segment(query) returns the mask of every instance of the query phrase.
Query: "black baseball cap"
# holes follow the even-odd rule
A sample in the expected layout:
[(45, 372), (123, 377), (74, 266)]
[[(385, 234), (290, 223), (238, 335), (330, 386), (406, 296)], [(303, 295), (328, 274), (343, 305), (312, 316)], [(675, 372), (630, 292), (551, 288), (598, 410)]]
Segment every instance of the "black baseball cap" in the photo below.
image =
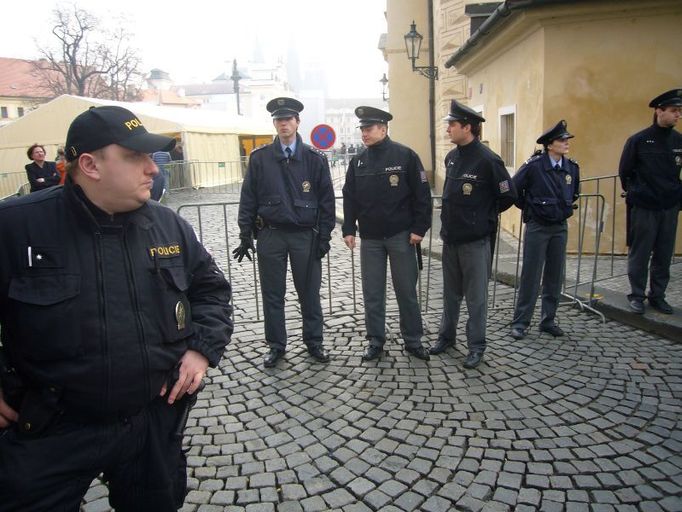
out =
[(389, 113), (380, 109), (368, 106), (360, 106), (355, 109), (355, 113), (360, 121), (360, 127), (366, 127), (378, 124), (383, 124), (387, 125), (393, 118), (392, 114)]
[(567, 131), (567, 124), (565, 120), (561, 120), (553, 127), (542, 134), (536, 141), (539, 144), (543, 145), (543, 146), (551, 144), (554, 140), (561, 139), (563, 140), (575, 137)]
[(288, 118), (297, 116), (304, 108), (303, 104), (299, 101), (293, 98), (285, 97), (279, 97), (271, 100), (267, 103), (266, 108), (271, 114), (273, 119)]
[(170, 151), (176, 144), (175, 138), (149, 133), (135, 114), (125, 108), (117, 106), (102, 106), (100, 107), (93, 107), (77, 116), (71, 124), (68, 130), (65, 149), (65, 156), (68, 161), (72, 161), (82, 154), (94, 151), (112, 144), (116, 144), (128, 149), (145, 153), (152, 153), (158, 151)]

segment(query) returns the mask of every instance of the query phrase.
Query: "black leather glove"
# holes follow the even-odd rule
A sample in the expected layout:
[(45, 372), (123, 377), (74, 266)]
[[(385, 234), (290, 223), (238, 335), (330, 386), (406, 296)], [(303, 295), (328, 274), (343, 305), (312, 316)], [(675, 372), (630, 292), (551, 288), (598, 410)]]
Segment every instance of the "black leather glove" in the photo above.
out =
[(317, 259), (321, 259), (329, 252), (330, 248), (330, 244), (328, 240), (321, 240), (318, 242)]
[(240, 263), (245, 256), (250, 260), (252, 260), (251, 256), (248, 251), (255, 252), (255, 248), (251, 237), (242, 237), (240, 246), (232, 251), (233, 257), (235, 259)]

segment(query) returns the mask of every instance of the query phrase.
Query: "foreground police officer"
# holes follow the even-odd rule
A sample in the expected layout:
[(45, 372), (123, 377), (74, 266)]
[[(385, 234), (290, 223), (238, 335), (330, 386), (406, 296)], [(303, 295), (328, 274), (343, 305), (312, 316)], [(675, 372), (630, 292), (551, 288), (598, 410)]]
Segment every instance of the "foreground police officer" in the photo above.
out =
[(464, 364), (465, 368), (474, 368), (480, 364), (486, 347), (486, 331), (488, 284), (491, 268), (491, 236), (496, 228), (498, 214), (512, 206), (516, 198), (515, 188), (501, 158), (480, 142), (481, 123), (486, 120), (472, 109), (452, 100), (449, 115), (443, 119), (448, 122), (447, 132), (452, 142), (458, 146), (445, 157), (446, 174), (441, 215), (443, 247), (444, 307), (437, 344), (431, 349), (431, 354), (440, 354), (455, 344), (456, 331), (462, 298), (466, 299), (469, 316), (466, 327), (468, 354)]
[(303, 320), (303, 339), (311, 356), (319, 362), (328, 362), (329, 356), (323, 345), (323, 318), (320, 301), (321, 271), (321, 260), (330, 248), (329, 242), (335, 223), (335, 200), (328, 163), (325, 155), (303, 142), (297, 132), (303, 105), (293, 98), (275, 98), (265, 106), (272, 116), (277, 135), (273, 143), (256, 149), (252, 152), (242, 189), (238, 217), (241, 245), (232, 252), (239, 262), (253, 250), (253, 236), (257, 232), (257, 249), (261, 287), (264, 308), (265, 336), (270, 349), (264, 360), (265, 367), (273, 367), (285, 353), (287, 340), (284, 311), (287, 263), (289, 258), (294, 284), (299, 298)]
[(409, 148), (393, 141), (387, 135), (388, 123), (392, 118), (391, 114), (372, 107), (361, 106), (354, 110), (360, 121), (363, 142), (366, 147), (350, 160), (343, 189), (344, 221), (342, 230), (345, 243), (352, 251), (355, 246), (356, 222), (359, 226), (361, 239), (361, 271), (368, 346), (362, 358), (367, 361), (380, 358), (385, 341), (385, 309), (387, 256), (390, 260), (392, 280), (400, 313), (400, 330), (408, 352), (421, 359), (429, 359), (428, 350), (422, 346), (423, 327), (416, 291), (418, 272), (415, 249), (424, 237), (431, 224), (431, 205), (430, 188), (421, 162), (417, 154)]
[(568, 158), (569, 139), (575, 137), (567, 131), (567, 123), (562, 120), (537, 138), (537, 143), (543, 145), (544, 151), (537, 153), (524, 163), (513, 178), (518, 194), (517, 206), (523, 211), (523, 220), (526, 224), (523, 252), (523, 264), (518, 297), (512, 325), (511, 336), (516, 339), (524, 338), (534, 310), (540, 283), (542, 277), (542, 298), (540, 330), (556, 337), (565, 335), (555, 321), (562, 281), (568, 230), (567, 220), (573, 213), (573, 204), (579, 197), (579, 168), (576, 162)]
[(669, 281), (671, 259), (674, 250), (679, 211), (682, 206), (682, 134), (674, 130), (682, 111), (682, 89), (673, 89), (658, 96), (650, 102), (649, 107), (654, 108), (654, 120), (651, 126), (633, 135), (626, 142), (620, 159), (619, 174), (628, 209), (628, 276), (632, 292), (628, 296), (630, 309), (636, 314), (643, 314), (649, 262), (651, 258), (650, 281), (648, 301), (653, 308), (665, 314), (673, 314), (673, 309), (665, 299), (665, 292)]
[(109, 485), (109, 503), (118, 511), (169, 511), (181, 508), (186, 492), (186, 461), (180, 445), (191, 395), (198, 389), (209, 365), (215, 368), (232, 333), (229, 285), (188, 224), (169, 209), (148, 201), (153, 178), (158, 171), (148, 153), (172, 148), (173, 139), (148, 133), (134, 113), (120, 107), (107, 106), (90, 109), (77, 117), (68, 130), (66, 148), (68, 177), (63, 185), (0, 204), (0, 319), (5, 360), (0, 401), (0, 469), (0, 509), (4, 511), (45, 510), (76, 510), (91, 481), (102, 472)]

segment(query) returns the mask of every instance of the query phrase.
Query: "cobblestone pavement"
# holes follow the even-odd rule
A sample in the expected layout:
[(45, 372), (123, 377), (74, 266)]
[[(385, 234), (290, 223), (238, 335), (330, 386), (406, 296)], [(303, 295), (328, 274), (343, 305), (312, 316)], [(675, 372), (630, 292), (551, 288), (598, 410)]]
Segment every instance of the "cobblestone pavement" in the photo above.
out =
[[(682, 346), (613, 321), (602, 324), (595, 316), (562, 306), (558, 315), (567, 336), (556, 339), (535, 329), (521, 342), (508, 337), (512, 298), (511, 289), (497, 285), (498, 305), (489, 314), (486, 360), (477, 370), (462, 369), (465, 352), (461, 324), (457, 347), (424, 363), (402, 351), (396, 313), (389, 314), (387, 350), (380, 362), (362, 363), (364, 321), (361, 306), (354, 312), (350, 252), (343, 245), (337, 229), (330, 256), (333, 313), (325, 318), (325, 342), (333, 358), (327, 365), (311, 361), (301, 340), (296, 297), (288, 294), (289, 345), (285, 360), (273, 369), (264, 369), (261, 362), (265, 350), (262, 323), (254, 321), (255, 299), (251, 264), (229, 266), (235, 297), (235, 334), (218, 369), (209, 370), (208, 383), (190, 417), (185, 439), (189, 452), (189, 493), (183, 511), (446, 511), (682, 511)], [(227, 247), (216, 220), (204, 234), (206, 244), (225, 268)], [(426, 343), (435, 343), (439, 317), (439, 295), (433, 291), (425, 317)], [(88, 512), (109, 510), (104, 485), (94, 482), (81, 509)], [(437, 290), (439, 268), (436, 261), (431, 271), (432, 289)]]

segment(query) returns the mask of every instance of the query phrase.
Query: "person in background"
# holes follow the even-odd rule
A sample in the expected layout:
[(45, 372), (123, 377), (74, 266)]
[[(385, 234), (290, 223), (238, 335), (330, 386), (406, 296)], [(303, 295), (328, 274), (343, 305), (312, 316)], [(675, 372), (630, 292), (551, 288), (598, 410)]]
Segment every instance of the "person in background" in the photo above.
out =
[(628, 255), (628, 276), (631, 288), (628, 298), (630, 310), (637, 314), (643, 314), (646, 295), (647, 276), (650, 272), (648, 300), (650, 306), (664, 314), (673, 314), (673, 308), (665, 299), (665, 293), (670, 277), (670, 267), (675, 244), (679, 212), (682, 207), (682, 135), (674, 129), (682, 113), (682, 88), (668, 90), (650, 101), (649, 107), (654, 109), (653, 125), (631, 136), (625, 143), (619, 165), (619, 174), (622, 187), (626, 194), (628, 213), (627, 239), (629, 248)]
[(59, 184), (60, 178), (55, 162), (45, 161), (46, 153), (44, 147), (36, 142), (28, 148), (27, 153), (28, 158), (33, 162), (26, 165), (25, 168), (30, 185), (30, 192), (34, 192), (48, 188)]
[(415, 251), (430, 227), (432, 213), (430, 187), (419, 156), (411, 149), (390, 139), (388, 135), (388, 122), (394, 117), (389, 113), (373, 107), (361, 106), (354, 110), (359, 119), (363, 142), (366, 147), (350, 160), (343, 189), (344, 222), (342, 232), (345, 244), (351, 251), (355, 248), (358, 223), (362, 241), (360, 245), (362, 286), (368, 344), (362, 360), (369, 361), (379, 358), (383, 352), (385, 341), (387, 258), (390, 263), (392, 281), (399, 308), (399, 328), (407, 352), (420, 359), (429, 360), (429, 352), (422, 344), (423, 328), (416, 288), (419, 273)]
[(170, 153), (165, 151), (157, 151), (152, 154), (152, 159), (156, 165), (159, 171), (157, 175), (154, 178), (151, 194), (151, 199), (157, 201), (161, 201), (162, 198), (167, 190), (170, 179), (170, 174), (167, 166), (172, 160)]
[(516, 307), (512, 323), (511, 336), (518, 340), (524, 338), (534, 310), (542, 277), (542, 302), (539, 329), (556, 337), (563, 336), (564, 332), (555, 322), (563, 274), (568, 233), (567, 219), (573, 215), (573, 204), (578, 198), (580, 190), (579, 167), (575, 161), (567, 157), (569, 150), (569, 139), (575, 137), (568, 132), (566, 122), (562, 120), (537, 138), (537, 143), (543, 145), (544, 150), (524, 163), (513, 178), (518, 194), (516, 204), (523, 212), (523, 220), (526, 224), (523, 246), (523, 264)]
[(488, 283), (491, 272), (491, 236), (496, 228), (498, 215), (513, 205), (516, 198), (516, 191), (502, 159), (480, 142), (481, 124), (486, 120), (471, 108), (452, 100), (449, 115), (443, 119), (448, 122), (447, 132), (451, 142), (457, 145), (445, 158), (446, 175), (444, 184), (441, 217), (441, 237), (443, 241), (443, 295), (444, 303), (437, 343), (430, 350), (431, 354), (439, 354), (455, 345), (457, 327), (462, 299), (466, 299), (469, 316), (466, 326), (468, 354), (464, 363), (464, 368), (476, 368), (481, 362), (487, 345), (486, 338)]
[(64, 148), (65, 147), (60, 145), (57, 149), (57, 154), (55, 162), (57, 171), (60, 178), (58, 184), (63, 185), (65, 181), (66, 177), (66, 172), (65, 168), (66, 162)]

